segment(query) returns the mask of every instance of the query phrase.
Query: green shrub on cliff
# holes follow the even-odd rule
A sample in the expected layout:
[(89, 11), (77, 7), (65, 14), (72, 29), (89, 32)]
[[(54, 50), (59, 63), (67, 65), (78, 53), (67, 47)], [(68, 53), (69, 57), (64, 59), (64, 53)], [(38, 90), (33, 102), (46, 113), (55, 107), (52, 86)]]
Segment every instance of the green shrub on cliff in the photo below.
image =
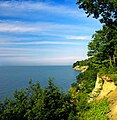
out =
[(100, 101), (96, 101), (91, 103), (90, 105), (90, 109), (89, 109), (85, 111), (82, 119), (80, 120), (108, 120), (109, 118), (108, 117), (109, 111), (110, 113), (109, 107), (109, 103), (105, 97), (104, 99), (103, 99)]
[(84, 93), (90, 93), (94, 87), (95, 86), (95, 82), (97, 77), (97, 71), (94, 69), (89, 69), (85, 71), (86, 72), (80, 73), (77, 77), (77, 83), (78, 81), (80, 91)]

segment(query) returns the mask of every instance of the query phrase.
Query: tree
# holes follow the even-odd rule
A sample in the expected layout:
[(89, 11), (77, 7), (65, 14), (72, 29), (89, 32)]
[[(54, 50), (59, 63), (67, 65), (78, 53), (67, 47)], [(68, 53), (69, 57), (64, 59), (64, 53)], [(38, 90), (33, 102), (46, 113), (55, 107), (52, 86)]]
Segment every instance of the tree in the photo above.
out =
[(113, 29), (108, 27), (109, 26), (103, 26), (103, 29), (98, 31), (92, 36), (93, 40), (89, 43), (88, 48), (89, 50), (87, 55), (90, 57), (92, 57), (92, 59), (91, 59), (93, 64), (96, 68), (107, 67), (116, 67), (117, 63), (116, 64), (117, 54), (117, 49), (116, 51), (117, 43), (117, 28)]
[(115, 25), (117, 26), (117, 0), (78, 0), (76, 4), (77, 4), (79, 8), (84, 10), (88, 17), (92, 15), (93, 15), (93, 17), (97, 19), (98, 18), (99, 18), (101, 23), (105, 23), (105, 24), (110, 26)]
[(40, 87), (39, 83), (34, 84), (31, 82), (29, 82), (29, 87), (25, 89), (21, 89), (17, 91), (15, 91), (14, 95), (14, 99), (10, 98), (11, 99), (6, 99), (4, 102), (0, 103), (0, 120), (56, 120), (67, 120), (69, 116), (71, 109), (70, 101), (70, 97), (67, 95), (61, 92), (52, 82), (53, 81), (49, 81), (48, 86), (47, 88), (40, 88)]

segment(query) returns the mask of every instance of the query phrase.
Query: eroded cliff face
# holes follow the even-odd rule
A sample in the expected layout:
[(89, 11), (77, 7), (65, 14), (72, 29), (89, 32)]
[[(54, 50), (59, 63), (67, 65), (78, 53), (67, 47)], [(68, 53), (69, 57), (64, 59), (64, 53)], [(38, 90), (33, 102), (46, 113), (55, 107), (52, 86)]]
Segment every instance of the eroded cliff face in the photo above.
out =
[(88, 102), (90, 102), (94, 100), (100, 93), (102, 89), (103, 84), (103, 80), (102, 79), (99, 75), (98, 73), (97, 75), (97, 79), (95, 85), (95, 86), (92, 92), (90, 93)]
[(117, 120), (117, 87), (116, 89), (111, 92), (111, 93), (107, 95), (108, 100), (110, 101), (110, 106), (109, 104), (110, 110), (109, 116), (110, 120)]
[(88, 66), (77, 66), (72, 69), (77, 70), (78, 70), (82, 72), (85, 72), (88, 68)]
[(117, 87), (111, 77), (107, 76), (102, 75), (104, 76), (102, 76), (98, 74), (97, 75), (97, 81), (96, 79), (95, 87), (90, 95), (90, 97), (89, 101), (91, 101), (96, 98), (97, 99), (99, 100), (103, 98), (103, 97), (107, 97), (108, 94), (117, 88)]
[(107, 97), (107, 95), (116, 89), (116, 86), (114, 82), (111, 77), (106, 76), (102, 76), (103, 86), (102, 84), (102, 89), (98, 97), (96, 98), (99, 99), (100, 99), (104, 97)]
[(96, 98), (99, 100), (103, 98), (103, 97), (107, 97), (110, 102), (109, 108), (110, 107), (109, 119), (112, 120), (117, 120), (117, 85), (116, 87), (115, 83), (111, 77), (103, 76), (102, 78), (104, 82), (102, 88), (102, 89), (98, 97)]
[[(116, 87), (114, 80), (113, 82), (113, 78), (109, 76), (106, 76), (102, 75), (104, 76), (99, 76), (99, 73), (97, 76), (97, 80), (95, 86), (95, 87), (92, 92), (90, 96), (90, 97), (89, 101), (91, 101), (95, 98), (97, 100), (99, 100), (105, 97), (107, 98), (110, 103), (110, 106), (109, 104), (110, 108), (109, 119), (112, 120), (117, 120), (117, 85)], [(117, 75), (113, 75), (115, 76), (114, 77), (116, 76), (117, 79)]]

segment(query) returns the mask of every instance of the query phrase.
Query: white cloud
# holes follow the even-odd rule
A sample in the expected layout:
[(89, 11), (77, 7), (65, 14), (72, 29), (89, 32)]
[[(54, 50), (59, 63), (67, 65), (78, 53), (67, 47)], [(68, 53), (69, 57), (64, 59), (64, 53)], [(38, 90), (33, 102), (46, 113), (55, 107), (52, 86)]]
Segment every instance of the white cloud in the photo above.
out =
[(85, 33), (83, 34), (90, 33), (91, 33), (96, 30), (94, 28), (90, 28), (86, 26), (77, 25), (65, 24), (54, 23), (48, 22), (33, 22), (35, 23), (22, 22), (14, 21), (16, 22), (10, 21), (1, 21), (0, 24), (0, 32), (6, 32), (21, 33), (29, 33), (45, 35), (65, 37), (70, 39), (74, 38), (75, 39), (79, 39), (79, 38), (83, 39), (89, 36), (82, 37), (84, 36), (78, 36), (80, 37), (68, 35), (66, 34), (74, 34), (78, 33), (76, 34)]
[(0, 32), (17, 32), (15, 33), (21, 32), (25, 32), (30, 33), (28, 32), (34, 33), (32, 32), (37, 32), (49, 30), (49, 29), (57, 27), (58, 25), (47, 23), (31, 23), (23, 22), (13, 21), (15, 22), (11, 21), (1, 21), (0, 24)]
[(0, 60), (1, 61), (5, 64), (16, 65), (41, 65), (41, 64), (46, 65), (50, 65), (61, 64), (59, 65), (65, 64), (63, 65), (67, 64), (71, 64), (75, 61), (79, 59), (78, 58), (74, 56), (59, 57), (49, 58), (41, 58), (27, 57), (19, 57), (21, 56), (17, 57), (11, 57), (7, 56), (9, 57), (1, 57)]
[(66, 40), (67, 39), (80, 40), (90, 40), (91, 38), (91, 36), (66, 36)]
[[(77, 17), (75, 16), (85, 17), (85, 16), (84, 14), (80, 14), (80, 12), (78, 15), (78, 10), (76, 6), (76, 9), (71, 8), (66, 6), (60, 5), (55, 5), (55, 4), (53, 5), (41, 2), (30, 2), (32, 1), (28, 2), (30, 1), (26, 2), (27, 1), (23, 2), (17, 2), (13, 1), (9, 2), (5, 2), (1, 1), (0, 3), (0, 7), (7, 8), (9, 11), (6, 12), (11, 12), (15, 13), (16, 11), (16, 14), (19, 10), (20, 12), (23, 11), (21, 12), (25, 11), (23, 12), (30, 11), (28, 12), (36, 10), (37, 11), (45, 11), (51, 13), (70, 16), (74, 17), (72, 16)], [(3, 12), (2, 14), (4, 14)]]
[(44, 49), (40, 48), (42, 49), (36, 48), (22, 48), (24, 47), (19, 48), (15, 48), (5, 47), (1, 47), (0, 49), (0, 53), (2, 51), (37, 51), (35, 50), (40, 51), (49, 51), (49, 49)]
[(42, 52), (47, 53), (53, 52), (60, 53), (64, 51), (62, 49), (50, 48), (27, 48), (25, 47), (17, 48), (3, 47), (5, 48), (1, 47), (0, 50), (0, 54), (17, 54), (15, 53), (19, 54), (20, 52), (20, 54), (24, 53), (28, 53), (33, 54), (31, 55), (37, 54), (41, 52), (42, 54)]
[[(11, 22), (7, 21), (9, 22), (5, 21), (7, 22), (1, 22), (0, 25), (0, 32), (18, 32), (16, 33), (21, 32), (33, 32), (37, 30), (37, 28), (32, 26), (32, 25), (21, 23), (23, 22)], [(40, 30), (38, 26), (38, 31), (42, 30), (41, 29), (40, 27)]]
[(0, 57), (27, 57), (31, 55), (29, 54), (13, 54), (9, 53), (11, 54), (5, 53), (7, 54), (0, 54)]
[(5, 44), (11, 44), (14, 45), (12, 44), (17, 45), (85, 45), (83, 43), (69, 42), (55, 41), (42, 41), (38, 42), (0, 42), (1, 46), (3, 44), (7, 45)]

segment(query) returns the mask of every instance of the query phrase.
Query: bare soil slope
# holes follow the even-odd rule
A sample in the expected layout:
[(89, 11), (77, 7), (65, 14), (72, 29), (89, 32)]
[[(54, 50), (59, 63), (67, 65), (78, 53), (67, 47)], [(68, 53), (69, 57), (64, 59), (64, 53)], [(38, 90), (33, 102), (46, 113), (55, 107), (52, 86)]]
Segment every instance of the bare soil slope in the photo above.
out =
[(110, 116), (110, 120), (117, 120), (117, 88), (109, 94), (108, 93), (107, 97), (110, 102), (110, 111), (111, 109), (110, 113), (109, 118)]

